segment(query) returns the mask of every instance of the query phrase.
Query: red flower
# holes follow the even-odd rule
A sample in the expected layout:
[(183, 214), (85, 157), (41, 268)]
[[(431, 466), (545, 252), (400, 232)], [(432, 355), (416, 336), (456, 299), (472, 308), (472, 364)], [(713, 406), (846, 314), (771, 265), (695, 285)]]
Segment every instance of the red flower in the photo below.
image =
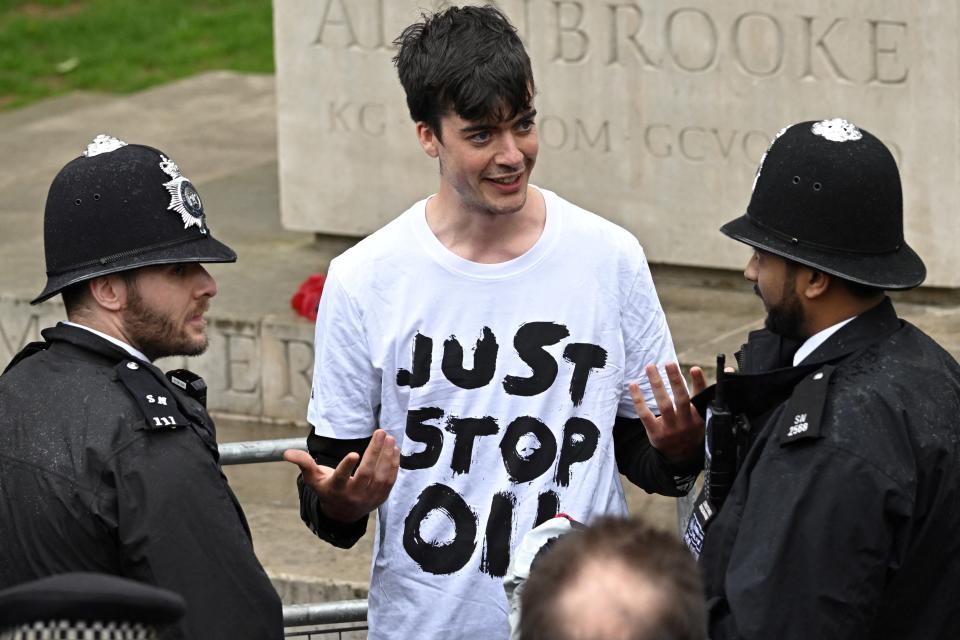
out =
[(325, 281), (325, 274), (316, 273), (309, 276), (300, 286), (295, 294), (291, 297), (291, 306), (296, 313), (313, 321), (317, 318), (318, 305), (321, 297)]

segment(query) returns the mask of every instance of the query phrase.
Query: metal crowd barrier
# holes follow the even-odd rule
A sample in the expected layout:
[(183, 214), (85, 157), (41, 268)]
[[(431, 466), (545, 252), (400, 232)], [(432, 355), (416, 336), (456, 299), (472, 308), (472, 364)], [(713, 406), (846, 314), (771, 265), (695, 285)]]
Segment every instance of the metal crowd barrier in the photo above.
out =
[[(349, 638), (365, 638), (357, 634), (366, 631), (367, 609), (367, 600), (347, 600), (342, 601), (283, 606), (283, 618), (286, 638), (310, 638), (330, 637), (336, 634), (338, 638), (345, 638), (344, 634), (351, 634)], [(244, 464), (279, 461), (286, 449), (307, 450), (305, 438), (267, 440), (219, 444), (220, 460), (222, 465)], [(681, 536), (694, 500), (694, 491), (689, 496), (679, 499), (678, 510), (678, 527)]]
[[(366, 638), (367, 600), (346, 600), (332, 602), (289, 605), (283, 607), (283, 621), (286, 638), (300, 638), (308, 640), (315, 638)], [(282, 439), (227, 443), (219, 445), (220, 461), (221, 465), (233, 465), (280, 461), (285, 450), (290, 449), (307, 450), (305, 438)]]

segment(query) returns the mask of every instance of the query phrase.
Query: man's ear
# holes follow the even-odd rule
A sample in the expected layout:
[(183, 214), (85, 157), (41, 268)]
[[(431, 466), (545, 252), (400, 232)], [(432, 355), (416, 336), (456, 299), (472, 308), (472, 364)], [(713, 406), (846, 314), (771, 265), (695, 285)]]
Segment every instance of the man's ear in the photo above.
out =
[(424, 122), (416, 122), (416, 131), (419, 143), (427, 155), (433, 158), (437, 158), (439, 154), (438, 144), (442, 144), (434, 129)]
[(797, 272), (798, 281), (797, 284), (800, 295), (809, 300), (820, 298), (827, 292), (834, 283), (833, 276), (818, 270), (801, 265)]
[(128, 290), (126, 280), (119, 274), (110, 274), (90, 279), (89, 284), (91, 296), (96, 305), (110, 311), (119, 311), (127, 306)]

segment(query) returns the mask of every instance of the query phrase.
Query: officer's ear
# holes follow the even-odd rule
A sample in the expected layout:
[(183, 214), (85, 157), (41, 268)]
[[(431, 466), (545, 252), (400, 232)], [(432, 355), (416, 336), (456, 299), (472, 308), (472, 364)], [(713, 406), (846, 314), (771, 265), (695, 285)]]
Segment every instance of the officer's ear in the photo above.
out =
[(127, 304), (131, 282), (121, 274), (110, 274), (90, 279), (89, 284), (91, 297), (97, 306), (105, 310), (114, 312), (122, 310)]
[(801, 265), (798, 271), (798, 284), (801, 295), (808, 300), (814, 300), (823, 297), (830, 290), (831, 286), (836, 286), (833, 276), (815, 269)]

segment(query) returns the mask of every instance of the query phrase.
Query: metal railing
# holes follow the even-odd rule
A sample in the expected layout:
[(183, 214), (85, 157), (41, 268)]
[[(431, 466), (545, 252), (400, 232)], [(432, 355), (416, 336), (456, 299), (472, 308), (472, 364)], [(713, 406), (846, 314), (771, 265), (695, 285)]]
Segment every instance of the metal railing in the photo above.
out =
[[(286, 638), (312, 638), (337, 634), (341, 639), (345, 633), (362, 632), (366, 630), (367, 610), (367, 600), (346, 600), (333, 602), (283, 606), (283, 618)], [(267, 440), (219, 444), (220, 459), (221, 465), (232, 465), (281, 461), (284, 450), (291, 449), (307, 450), (305, 438)], [(686, 520), (693, 505), (694, 497), (692, 491), (690, 496), (678, 499), (678, 528), (682, 536)], [(348, 626), (357, 623), (363, 623), (357, 626)]]
[[(343, 639), (347, 633), (352, 637), (366, 637), (358, 634), (366, 631), (367, 607), (367, 600), (345, 600), (330, 602), (289, 605), (283, 606), (283, 621), (286, 638), (314, 638), (336, 636)], [(226, 443), (219, 445), (220, 463), (224, 465), (236, 465), (280, 461), (285, 450), (292, 449), (307, 450), (305, 438), (282, 439)]]

